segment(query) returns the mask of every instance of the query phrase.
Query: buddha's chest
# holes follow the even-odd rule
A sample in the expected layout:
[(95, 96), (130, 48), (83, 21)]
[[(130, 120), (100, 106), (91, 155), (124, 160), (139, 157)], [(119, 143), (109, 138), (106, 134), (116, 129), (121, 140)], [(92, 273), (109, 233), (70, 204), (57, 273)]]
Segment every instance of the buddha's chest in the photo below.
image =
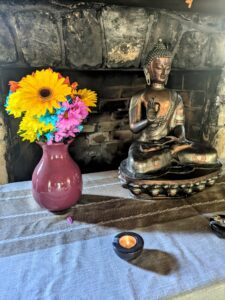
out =
[(155, 110), (157, 113), (157, 117), (165, 118), (168, 114), (171, 109), (172, 105), (172, 101), (169, 92), (159, 93), (158, 94), (153, 92), (154, 93), (149, 93), (144, 96), (143, 106), (144, 104), (146, 111), (147, 112), (151, 110)]

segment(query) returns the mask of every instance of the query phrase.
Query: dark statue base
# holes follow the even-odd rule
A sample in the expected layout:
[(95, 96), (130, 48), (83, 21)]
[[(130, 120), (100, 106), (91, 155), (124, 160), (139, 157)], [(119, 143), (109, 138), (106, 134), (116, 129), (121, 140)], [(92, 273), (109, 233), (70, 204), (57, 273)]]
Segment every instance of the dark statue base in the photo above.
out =
[(198, 166), (194, 165), (183, 166), (175, 165), (166, 170), (162, 170), (153, 174), (135, 174), (130, 172), (127, 168), (127, 160), (123, 160), (120, 165), (119, 170), (119, 178), (123, 187), (128, 189), (138, 198), (160, 199), (171, 198), (177, 198), (186, 197), (200, 191), (204, 190), (206, 187), (214, 185), (215, 181), (219, 177), (222, 165), (218, 162), (217, 164), (211, 165)]

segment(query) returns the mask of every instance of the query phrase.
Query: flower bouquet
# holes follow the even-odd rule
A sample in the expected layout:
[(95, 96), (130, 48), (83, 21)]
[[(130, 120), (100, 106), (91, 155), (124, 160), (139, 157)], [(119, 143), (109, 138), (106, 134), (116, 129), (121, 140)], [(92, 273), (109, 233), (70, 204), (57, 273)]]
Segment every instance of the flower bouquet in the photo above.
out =
[(49, 144), (61, 142), (65, 143), (70, 139), (75, 137), (84, 128), (81, 124), (90, 111), (90, 107), (96, 106), (96, 93), (86, 89), (77, 89), (78, 85), (75, 81), (71, 85), (68, 77), (64, 77), (59, 73), (55, 72), (51, 69), (37, 71), (30, 75), (23, 77), (19, 82), (9, 81), (10, 89), (5, 105), (7, 113), (14, 116), (15, 118), (22, 117), (19, 127), (18, 134), (25, 140), (32, 142), (36, 141), (45, 142)]
[(34, 198), (41, 206), (53, 211), (60, 211), (68, 208), (75, 204), (79, 199), (82, 191), (82, 179), (80, 170), (78, 166), (68, 153), (68, 146), (70, 142), (83, 128), (82, 123), (91, 110), (90, 107), (95, 107), (97, 98), (95, 92), (85, 89), (77, 89), (78, 85), (76, 82), (70, 83), (69, 77), (63, 77), (60, 73), (55, 72), (51, 69), (44, 69), (22, 78), (19, 82), (9, 81), (10, 89), (5, 106), (8, 114), (21, 119), (19, 126), (18, 134), (25, 140), (32, 142), (36, 142), (43, 148), (43, 156), (33, 172), (32, 179), (32, 190)]

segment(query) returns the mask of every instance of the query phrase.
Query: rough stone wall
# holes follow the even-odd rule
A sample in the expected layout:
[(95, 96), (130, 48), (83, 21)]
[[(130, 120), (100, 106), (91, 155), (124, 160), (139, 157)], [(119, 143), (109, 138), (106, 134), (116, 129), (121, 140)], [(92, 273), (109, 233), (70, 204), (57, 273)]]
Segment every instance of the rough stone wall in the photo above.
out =
[(163, 10), (153, 10), (149, 8), (126, 7), (120, 6), (108, 6), (104, 4), (94, 3), (84, 4), (84, 2), (73, 4), (63, 1), (50, 1), (40, 4), (33, 4), (28, 1), (23, 4), (0, 4), (0, 19), (1, 23), (0, 38), (0, 62), (2, 66), (23, 67), (41, 67), (48, 66), (64, 68), (136, 68), (140, 68), (147, 53), (152, 46), (160, 37), (172, 47), (175, 56), (173, 66), (175, 68), (192, 69), (222, 67), (225, 63), (224, 49), (225, 45), (225, 18), (221, 16), (209, 16), (197, 13), (179, 12), (174, 12)]
[[(168, 83), (168, 87), (176, 90), (182, 97), (184, 104), (185, 117), (186, 123), (185, 122), (186, 135), (188, 139), (198, 142), (206, 142), (215, 146), (215, 144), (212, 136), (206, 138), (206, 132), (209, 131), (209, 126), (211, 129), (211, 122), (214, 121), (215, 123), (220, 114), (219, 111), (215, 112), (212, 116), (211, 109), (213, 112), (215, 94), (217, 96), (217, 86), (221, 76), (221, 70), (217, 70), (185, 71), (177, 70), (171, 72), (170, 77)], [(209, 117), (211, 120), (210, 122)]]
[(6, 165), (6, 157), (5, 159), (6, 151), (6, 147), (7, 145), (5, 141), (6, 135), (6, 129), (5, 127), (2, 113), (0, 113), (0, 167), (1, 165), (0, 172), (0, 184), (4, 184), (8, 182), (8, 177)]
[(218, 78), (216, 90), (212, 97), (213, 101), (209, 101), (208, 106), (208, 115), (207, 113), (208, 118), (205, 123), (203, 134), (204, 140), (210, 142), (217, 150), (218, 154), (221, 159), (225, 159), (225, 144), (224, 140), (225, 128), (225, 69), (223, 69), (219, 78)]
[[(145, 82), (142, 70), (143, 63), (148, 52), (156, 41), (161, 38), (170, 45), (174, 56), (172, 73), (168, 83), (168, 87), (176, 89), (182, 94), (185, 103), (187, 123), (186, 127), (188, 137), (198, 141), (204, 131), (204, 139), (215, 145), (221, 157), (225, 157), (225, 153), (221, 142), (225, 124), (224, 117), (225, 113), (224, 104), (223, 78), (221, 75), (220, 84), (217, 89), (221, 69), (225, 68), (225, 16), (212, 16), (189, 12), (177, 12), (136, 7), (111, 6), (98, 3), (79, 3), (75, 4), (68, 1), (49, 0), (45, 2), (27, 1), (23, 4), (11, 1), (14, 4), (0, 3), (0, 44), (1, 106), (3, 111), (3, 103), (8, 91), (7, 80), (18, 80), (26, 74), (31, 73), (33, 69), (51, 66), (65, 74), (74, 76), (79, 83), (81, 88), (86, 87), (97, 91), (99, 97), (97, 109), (93, 112), (85, 126), (84, 131), (76, 140), (71, 148), (71, 153), (80, 164), (83, 172), (96, 171), (116, 167), (121, 159), (125, 157), (133, 136), (129, 130), (128, 121), (128, 109), (130, 97), (136, 92), (144, 88)], [(2, 128), (7, 127), (8, 137), (0, 138), (0, 148), (2, 158), (5, 154), (7, 148), (8, 167), (9, 181), (25, 180), (30, 178), (33, 169), (41, 154), (37, 146), (26, 143), (22, 143), (16, 134), (18, 122), (5, 115), (5, 123)], [(7, 179), (7, 170), (3, 168), (4, 178), (0, 183)], [(80, 70), (80, 74), (73, 74), (75, 70)], [(22, 169), (20, 164), (28, 166)]]

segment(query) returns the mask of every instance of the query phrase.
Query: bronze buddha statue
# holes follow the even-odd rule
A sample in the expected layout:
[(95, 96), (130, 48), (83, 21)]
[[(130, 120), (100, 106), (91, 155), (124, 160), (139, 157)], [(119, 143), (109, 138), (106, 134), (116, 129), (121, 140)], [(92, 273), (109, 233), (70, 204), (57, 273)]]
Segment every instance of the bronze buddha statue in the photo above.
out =
[(128, 158), (121, 163), (120, 168), (120, 178), (124, 186), (128, 188), (136, 195), (143, 194), (147, 194), (153, 196), (171, 196), (187, 194), (204, 189), (206, 185), (212, 185), (218, 176), (221, 165), (218, 160), (216, 150), (210, 146), (204, 145), (187, 140), (185, 136), (184, 117), (184, 108), (181, 96), (176, 91), (165, 88), (171, 68), (172, 58), (172, 54), (163, 43), (162, 40), (160, 40), (150, 52), (144, 65), (144, 71), (147, 83), (146, 89), (133, 96), (130, 101), (129, 116), (130, 128), (133, 132), (138, 134), (137, 140), (133, 142), (129, 149)]

